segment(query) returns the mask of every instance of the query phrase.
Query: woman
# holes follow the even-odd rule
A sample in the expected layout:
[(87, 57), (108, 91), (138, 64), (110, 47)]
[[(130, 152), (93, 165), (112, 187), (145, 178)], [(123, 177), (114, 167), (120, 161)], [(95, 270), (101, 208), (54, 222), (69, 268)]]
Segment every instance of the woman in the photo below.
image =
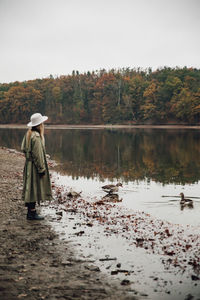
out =
[(31, 116), (31, 121), (26, 125), (30, 128), (25, 135), (22, 144), (21, 149), (24, 153), (26, 158), (24, 169), (23, 178), (23, 189), (22, 198), (25, 202), (25, 206), (28, 208), (27, 217), (28, 220), (42, 220), (45, 218), (39, 215), (38, 215), (35, 208), (37, 202), (40, 206), (40, 201), (50, 200), (52, 199), (52, 195), (50, 179), (45, 149), (44, 134), (44, 123), (49, 117), (43, 116), (39, 113), (36, 113)]

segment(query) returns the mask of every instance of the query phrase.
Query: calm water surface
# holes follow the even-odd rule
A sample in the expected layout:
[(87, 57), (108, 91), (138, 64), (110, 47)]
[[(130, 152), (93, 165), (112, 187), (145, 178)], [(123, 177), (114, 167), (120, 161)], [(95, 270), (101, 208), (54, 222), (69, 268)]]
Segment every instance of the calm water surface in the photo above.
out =
[[(194, 198), (194, 205), (193, 209), (185, 208), (181, 210), (178, 196), (182, 191), (186, 197), (200, 197), (200, 134), (198, 130), (186, 129), (173, 129), (169, 130), (163, 129), (100, 129), (96, 130), (80, 129), (68, 129), (60, 130), (56, 129), (46, 130), (46, 148), (52, 159), (60, 162), (58, 180), (62, 184), (67, 185), (77, 191), (82, 191), (83, 196), (94, 197), (100, 199), (105, 195), (101, 188), (102, 185), (112, 182), (116, 183), (120, 181), (123, 185), (119, 192), (119, 204), (131, 209), (148, 212), (155, 216), (175, 223), (196, 225), (200, 225), (200, 199)], [(25, 130), (19, 129), (0, 129), (0, 145), (20, 150), (20, 146)]]

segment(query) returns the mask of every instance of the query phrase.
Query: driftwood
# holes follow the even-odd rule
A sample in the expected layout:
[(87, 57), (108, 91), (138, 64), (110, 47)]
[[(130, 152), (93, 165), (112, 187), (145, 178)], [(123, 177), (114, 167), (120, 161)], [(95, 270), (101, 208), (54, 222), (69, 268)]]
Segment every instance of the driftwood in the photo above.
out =
[[(171, 195), (172, 196), (168, 195), (162, 195), (162, 197), (166, 197), (175, 198), (180, 198), (180, 196), (179, 196), (175, 195), (177, 196)], [(185, 197), (188, 198), (200, 199), (200, 197), (188, 196)]]
[(100, 258), (99, 261), (106, 261), (117, 260), (117, 258), (111, 258), (107, 257), (105, 258)]
[(132, 271), (118, 269), (117, 270), (111, 271), (111, 275), (117, 275), (119, 273), (123, 273), (131, 275), (129, 274), (134, 272)]

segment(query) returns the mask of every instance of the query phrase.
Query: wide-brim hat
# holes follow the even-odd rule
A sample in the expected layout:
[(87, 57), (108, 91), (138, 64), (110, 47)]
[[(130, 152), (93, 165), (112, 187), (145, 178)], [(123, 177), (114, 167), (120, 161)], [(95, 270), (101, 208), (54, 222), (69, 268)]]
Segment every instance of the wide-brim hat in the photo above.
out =
[(47, 120), (48, 118), (47, 116), (43, 116), (39, 113), (36, 113), (32, 115), (30, 119), (32, 121), (28, 123), (27, 126), (30, 127), (34, 127), (39, 125)]

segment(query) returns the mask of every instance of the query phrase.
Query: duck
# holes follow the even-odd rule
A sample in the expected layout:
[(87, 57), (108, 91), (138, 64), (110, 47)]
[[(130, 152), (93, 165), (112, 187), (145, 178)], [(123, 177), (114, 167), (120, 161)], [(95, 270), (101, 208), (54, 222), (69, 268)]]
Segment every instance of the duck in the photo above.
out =
[(82, 191), (78, 193), (74, 191), (71, 189), (70, 190), (67, 194), (67, 197), (72, 198), (77, 198), (81, 196)]
[(98, 201), (93, 204), (100, 205), (104, 205), (108, 202), (110, 202), (117, 203), (122, 202), (123, 199), (121, 199), (123, 198), (119, 199), (119, 195), (117, 194), (111, 193), (113, 194), (107, 194)]
[(103, 198), (102, 196), (102, 201), (105, 202), (114, 202), (114, 203), (118, 202), (122, 202), (122, 199), (119, 199), (119, 195), (114, 193), (112, 193), (108, 194), (110, 193), (106, 194)]
[(185, 198), (183, 193), (180, 193), (181, 198), (180, 202), (181, 206), (186, 206), (186, 205), (190, 207), (193, 207), (193, 200)]
[(119, 185), (121, 188), (122, 186), (122, 184), (120, 183), (115, 184), (117, 185), (110, 184), (103, 186), (102, 187), (102, 188), (106, 193), (111, 194), (118, 192)]

